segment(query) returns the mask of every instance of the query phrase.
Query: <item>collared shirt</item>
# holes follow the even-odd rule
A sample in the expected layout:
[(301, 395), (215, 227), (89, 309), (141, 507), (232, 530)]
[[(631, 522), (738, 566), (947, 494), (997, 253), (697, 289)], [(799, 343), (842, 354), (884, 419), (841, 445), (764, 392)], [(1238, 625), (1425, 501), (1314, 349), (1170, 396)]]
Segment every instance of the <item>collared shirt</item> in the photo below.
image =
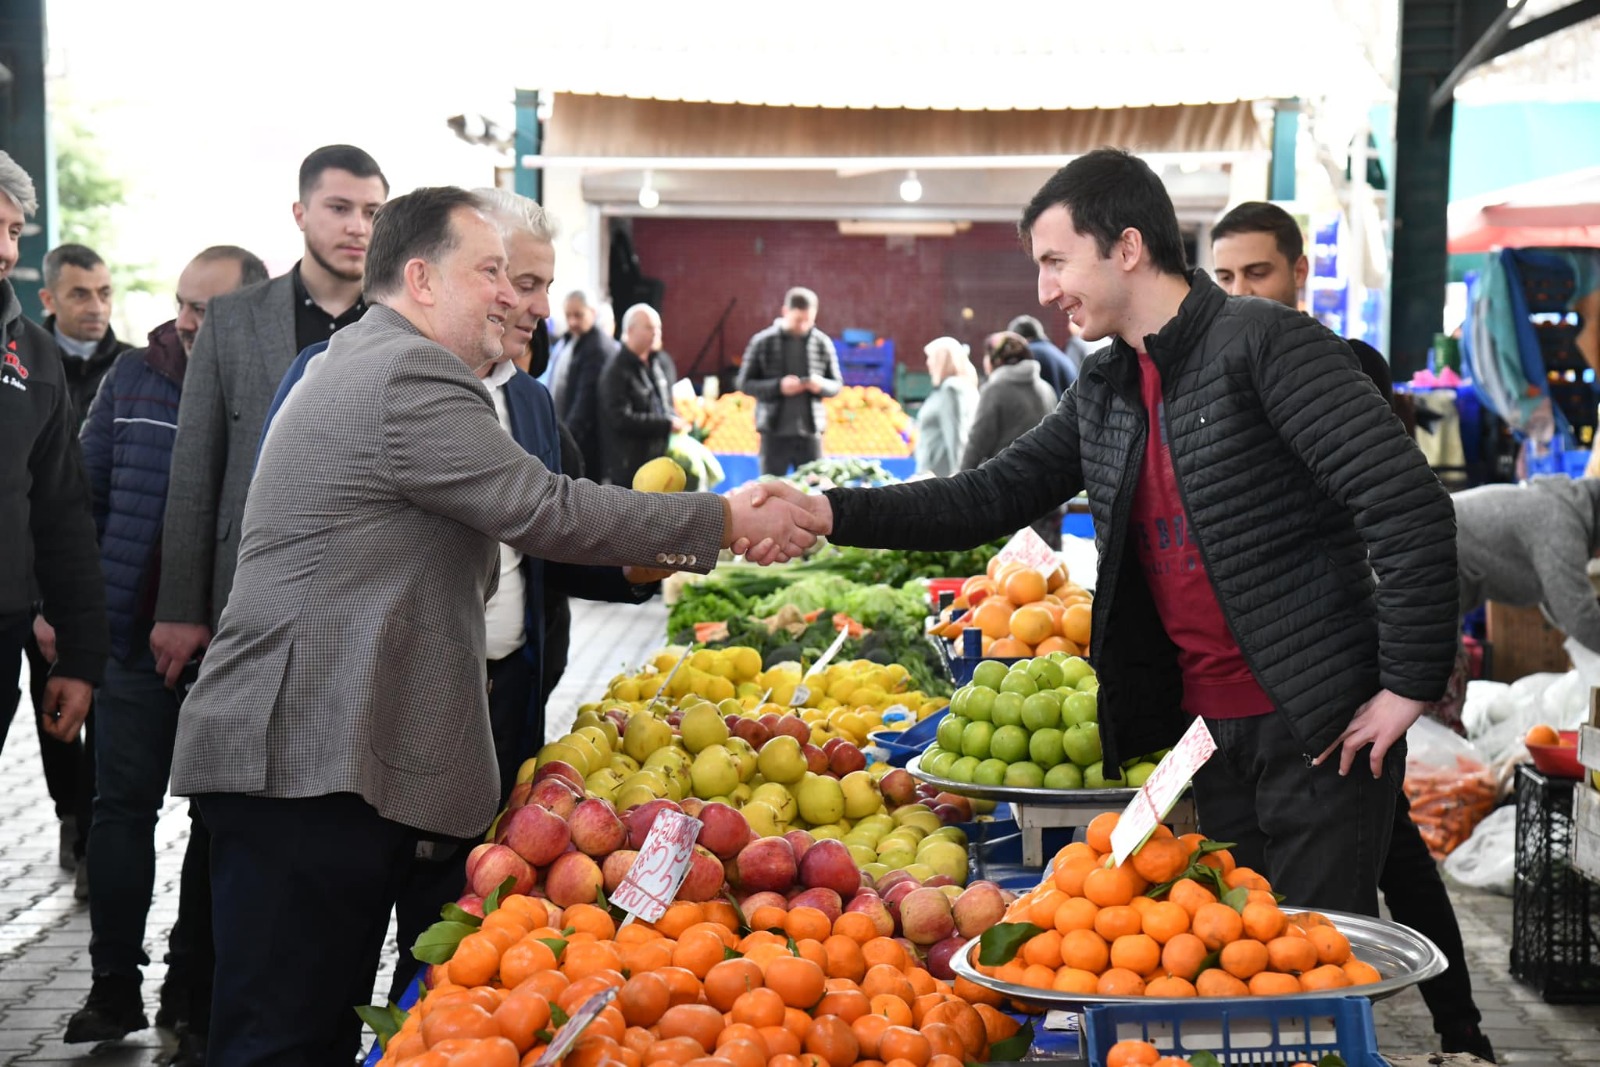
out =
[(60, 330), (59, 325), (54, 325), (53, 330), (54, 338), (63, 355), (85, 361), (94, 355), (100, 343), (100, 340), (88, 341), (81, 341), (66, 335)]
[(368, 309), (364, 297), (358, 297), (355, 303), (338, 316), (331, 315), (312, 298), (302, 280), (300, 264), (296, 263), (291, 272), (295, 294), (295, 327), (297, 352), (319, 342), (327, 341), (334, 332), (360, 319)]
[[(490, 661), (502, 659), (516, 652), (525, 644), (525, 584), (520, 569), (522, 553), (502, 543), (499, 547), (500, 567), (498, 588), (486, 605), (485, 614), (486, 636), (486, 658)], [(483, 382), (490, 393), (500, 423), (509, 435), (511, 426), (504, 385), (518, 370), (514, 363), (508, 360), (496, 364)]]

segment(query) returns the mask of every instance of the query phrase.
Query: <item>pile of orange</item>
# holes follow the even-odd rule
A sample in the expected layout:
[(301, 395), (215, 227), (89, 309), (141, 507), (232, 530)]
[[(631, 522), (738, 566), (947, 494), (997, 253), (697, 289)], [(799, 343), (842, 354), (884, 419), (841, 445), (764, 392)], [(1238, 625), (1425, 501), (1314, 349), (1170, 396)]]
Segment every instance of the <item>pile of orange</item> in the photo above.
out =
[[(1378, 970), (1353, 956), (1349, 941), (1326, 917), (1314, 912), (1288, 913), (1281, 909), (1265, 877), (1247, 867), (1238, 867), (1226, 849), (1208, 853), (1199, 862), (1218, 871), (1239, 908), (1220, 901), (1216, 892), (1185, 874), (1204, 838), (1196, 833), (1175, 838), (1164, 826), (1122, 866), (1109, 866), (1110, 836), (1119, 816), (1106, 812), (1090, 822), (1085, 841), (1071, 843), (1056, 854), (1045, 881), (1010, 905), (1004, 921), (1037, 925), (1042, 930), (1024, 942), (1010, 962), (979, 970), (1001, 981), (1060, 992), (1124, 997), (1145, 996), (1166, 998), (1268, 996), (1337, 989), (1380, 981)], [(1153, 898), (1148, 890), (1176, 879), (1168, 891)]]
[(863, 913), (845, 913), (833, 922), (816, 908), (760, 909), (750, 917), (756, 932), (740, 936), (740, 914), (729, 902), (673, 903), (659, 921), (617, 927), (608, 911), (584, 903), (562, 910), (534, 897), (510, 896), (428, 976), (428, 991), (387, 1046), (382, 1064), (415, 1067), (507, 1067), (532, 1064), (546, 1048), (558, 1021), (609, 987), (618, 991), (565, 1058), (566, 1067), (595, 1067), (614, 1063), (634, 1067), (953, 1067), (987, 1059), (990, 1044), (1014, 1035), (1018, 1023), (996, 1008), (1001, 997), (959, 979), (954, 985), (936, 979), (895, 939), (886, 935)]
[[(894, 398), (876, 387), (846, 386), (835, 396), (822, 399), (827, 420), (823, 436), (823, 453), (830, 456), (869, 456), (902, 457), (912, 454), (914, 446), (907, 438), (913, 423)], [(755, 422), (755, 399), (744, 393), (725, 393), (709, 404), (698, 398), (676, 400), (677, 414), (691, 422), (705, 426), (710, 431), (704, 442), (712, 451), (727, 454), (755, 454), (760, 447)]]
[[(1105, 1067), (1192, 1067), (1190, 1060), (1176, 1055), (1165, 1055), (1152, 1043), (1139, 1040), (1123, 1040), (1116, 1043), (1109, 1049), (1105, 1061)], [(1305, 1061), (1299, 1061), (1287, 1067), (1316, 1067), (1316, 1065)]]
[(982, 655), (998, 658), (1026, 658), (1061, 651), (1069, 655), (1082, 655), (1087, 650), (1090, 638), (1092, 596), (1071, 580), (1064, 562), (1048, 575), (1018, 563), (1000, 563), (997, 557), (990, 561), (987, 573), (967, 578), (946, 614), (932, 629), (933, 634), (954, 641), (958, 653), (962, 650), (961, 635), (970, 626), (982, 630)]

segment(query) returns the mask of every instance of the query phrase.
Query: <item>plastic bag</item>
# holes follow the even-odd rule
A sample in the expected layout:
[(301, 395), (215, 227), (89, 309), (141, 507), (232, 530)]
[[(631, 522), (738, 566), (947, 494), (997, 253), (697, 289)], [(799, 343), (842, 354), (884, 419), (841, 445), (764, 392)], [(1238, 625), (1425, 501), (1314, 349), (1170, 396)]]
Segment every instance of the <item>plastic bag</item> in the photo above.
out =
[(1446, 857), (1468, 839), (1478, 824), (1493, 810), (1499, 798), (1500, 784), (1473, 744), (1437, 722), (1422, 717), (1407, 731), (1407, 766), (1404, 789), (1411, 806), (1411, 816), (1435, 860)]
[(1515, 872), (1516, 811), (1514, 806), (1509, 805), (1497, 809), (1480, 822), (1466, 842), (1452, 852), (1443, 863), (1444, 872), (1459, 883), (1508, 896), (1512, 895)]

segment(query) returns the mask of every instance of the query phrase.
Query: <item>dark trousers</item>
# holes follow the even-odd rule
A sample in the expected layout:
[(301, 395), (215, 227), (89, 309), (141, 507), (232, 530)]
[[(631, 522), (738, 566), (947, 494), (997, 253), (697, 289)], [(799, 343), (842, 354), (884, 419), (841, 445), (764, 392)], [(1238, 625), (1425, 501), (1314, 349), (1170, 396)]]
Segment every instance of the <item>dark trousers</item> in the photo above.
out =
[(184, 1015), (189, 1029), (198, 1034), (207, 1034), (211, 1015), (215, 961), (212, 927), (212, 893), (210, 875), (211, 837), (195, 803), (190, 803), (191, 831), (181, 871), (178, 916), (170, 935), (166, 961), (168, 968), (163, 990), (176, 989), (187, 1007)]
[[(477, 842), (470, 840), (436, 840), (423, 843), (396, 903), (396, 935), (398, 961), (390, 990), (390, 999), (397, 1002), (419, 966), (413, 958), (410, 950), (418, 935), (440, 918), (440, 907), (459, 898), (465, 888), (465, 856)], [(522, 761), (535, 754), (542, 743), (542, 723), (528, 724), (527, 716), (535, 682), (531, 664), (520, 649), (507, 657), (487, 663), (487, 685), (491, 730), (500, 771), (501, 805), (505, 805)]]
[[(93, 751), (82, 735), (70, 742), (61, 742), (44, 731), (42, 718), (36, 711), (42, 706), (50, 665), (44, 659), (32, 634), (31, 619), (8, 622), (0, 636), (0, 746), (2, 750), (20, 700), (20, 653), (29, 657), (30, 689), (44, 777), (58, 818), (76, 817), (77, 833), (73, 848), (74, 854), (80, 861), (85, 853), (91, 820), (94, 779)], [(92, 730), (93, 708), (84, 733)]]
[(1378, 883), (1393, 919), (1425, 935), (1443, 952), (1449, 968), (1437, 977), (1420, 984), (1419, 988), (1439, 1033), (1478, 1024), (1482, 1017), (1474, 1002), (1461, 932), (1447, 891), (1437, 865), (1410, 816), (1410, 804), (1403, 791), (1398, 795), (1389, 851)]
[(209, 793), (196, 799), (212, 838), (211, 871), (216, 968), (207, 1062), (237, 1067), (349, 1067), (359, 1051), (361, 1025), (352, 1007), (370, 1003), (390, 911), (412, 865), (418, 832), (381, 816), (358, 795), (344, 794), (292, 799)]
[(1384, 776), (1374, 780), (1363, 754), (1346, 777), (1339, 776), (1337, 757), (1315, 768), (1308, 767), (1303, 747), (1294, 737), (1281, 711), (1245, 719), (1206, 719), (1218, 749), (1193, 780), (1201, 832), (1211, 839), (1233, 842), (1236, 861), (1265, 875), (1288, 905), (1378, 915), (1378, 880), (1388, 852), (1394, 823), (1394, 808), (1404, 775), (1405, 742), (1395, 744), (1385, 758)]
[(763, 475), (783, 476), (790, 470), (821, 458), (822, 454), (821, 435), (784, 435), (762, 434), (760, 444), (760, 470)]
[(144, 950), (145, 929), (154, 886), (156, 824), (170, 774), (179, 708), (178, 696), (156, 672), (153, 657), (147, 653), (130, 664), (108, 661), (103, 685), (96, 693), (96, 726), (94, 742), (100, 756), (97, 794), (94, 803), (88, 862), (91, 926), (90, 954), (95, 975), (116, 975), (139, 980), (142, 967), (150, 962)]

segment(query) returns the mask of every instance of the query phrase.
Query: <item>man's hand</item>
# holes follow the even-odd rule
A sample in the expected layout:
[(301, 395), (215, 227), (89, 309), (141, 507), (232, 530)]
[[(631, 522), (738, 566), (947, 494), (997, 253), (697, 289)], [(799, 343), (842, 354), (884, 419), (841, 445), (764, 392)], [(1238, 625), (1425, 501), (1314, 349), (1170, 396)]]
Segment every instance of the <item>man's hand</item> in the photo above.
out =
[(766, 479), (742, 488), (750, 492), (750, 506), (759, 508), (771, 500), (781, 500), (810, 513), (813, 520), (812, 529), (818, 536), (827, 536), (833, 532), (833, 517), (830, 503), (825, 495), (804, 493), (790, 483), (777, 479)]
[(87, 681), (53, 675), (46, 683), (43, 706), (40, 710), (44, 729), (49, 735), (62, 742), (71, 742), (76, 738), (89, 712), (93, 689)]
[(680, 416), (673, 416), (671, 427), (673, 433), (685, 433), (691, 428), (691, 424), (686, 420)]
[(54, 628), (47, 621), (43, 615), (36, 615), (33, 621), (33, 632), (36, 642), (45, 661), (52, 664), (57, 660), (56, 635)]
[(1382, 690), (1360, 708), (1340, 737), (1314, 761), (1319, 766), (1337, 749), (1344, 746), (1340, 757), (1340, 775), (1347, 775), (1361, 749), (1371, 744), (1370, 766), (1374, 779), (1382, 776), (1384, 759), (1391, 746), (1402, 737), (1423, 712), (1426, 704), (1403, 697), (1388, 690)]
[(806, 384), (796, 375), (786, 375), (780, 379), (780, 392), (785, 396), (795, 396), (806, 390)]
[(791, 497), (777, 494), (762, 494), (760, 504), (755, 500), (758, 490), (753, 486), (745, 486), (727, 495), (733, 523), (729, 531), (731, 550), (760, 565), (786, 561), (799, 556), (816, 541), (822, 523), (810, 509), (793, 503)]
[(175, 687), (186, 665), (208, 646), (212, 638), (212, 633), (209, 627), (202, 624), (189, 624), (174, 622), (156, 622), (150, 635), (150, 648), (156, 660), (156, 672), (163, 676), (166, 687)]
[(814, 395), (819, 395), (822, 391), (822, 379), (815, 376), (808, 376), (804, 381), (804, 390)]

